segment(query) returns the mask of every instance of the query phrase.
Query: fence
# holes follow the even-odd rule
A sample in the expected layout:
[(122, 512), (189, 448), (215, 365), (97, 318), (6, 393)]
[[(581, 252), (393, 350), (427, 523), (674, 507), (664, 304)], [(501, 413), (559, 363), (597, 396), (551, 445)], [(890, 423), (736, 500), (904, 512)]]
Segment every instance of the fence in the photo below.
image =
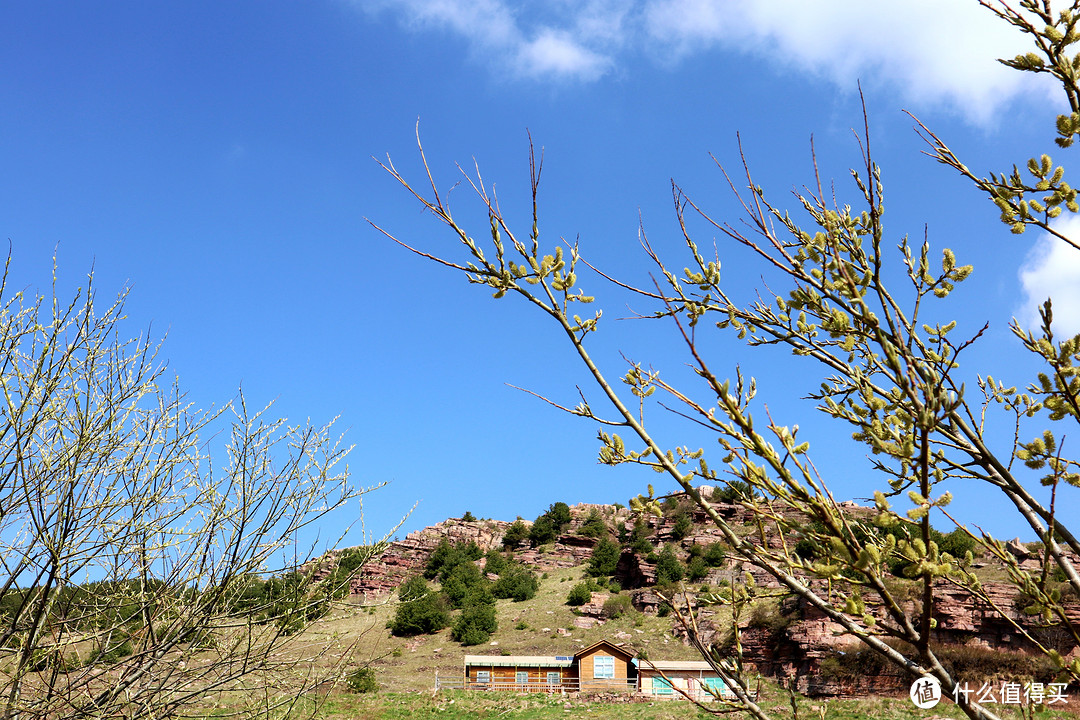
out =
[[(469, 690), (548, 694), (570, 693), (582, 690), (578, 679), (565, 679), (559, 683), (537, 682), (494, 681), (478, 682), (471, 679), (467, 682), (461, 675), (441, 676), (436, 672), (435, 683), (435, 690)], [(650, 689), (639, 688), (636, 681), (609, 680), (603, 681), (592, 680), (586, 683), (585, 691), (637, 693), (654, 700), (686, 700), (685, 694), (673, 688), (654, 687)], [(703, 685), (697, 682), (690, 682), (688, 687), (680, 684), (679, 688), (693, 699), (703, 702), (710, 702), (716, 699)], [(736, 695), (726, 688), (721, 691), (722, 700), (734, 700)], [(750, 693), (751, 698), (757, 698), (758, 692), (753, 689)]]
[(488, 691), (550, 694), (578, 692), (582, 690), (600, 692), (621, 692), (632, 693), (637, 691), (636, 681), (610, 680), (590, 680), (582, 687), (578, 679), (565, 679), (557, 683), (550, 683), (545, 681), (519, 682), (508, 680), (495, 680), (480, 682), (470, 679), (466, 682), (461, 676), (446, 677), (436, 674), (436, 690), (458, 690), (462, 689)]

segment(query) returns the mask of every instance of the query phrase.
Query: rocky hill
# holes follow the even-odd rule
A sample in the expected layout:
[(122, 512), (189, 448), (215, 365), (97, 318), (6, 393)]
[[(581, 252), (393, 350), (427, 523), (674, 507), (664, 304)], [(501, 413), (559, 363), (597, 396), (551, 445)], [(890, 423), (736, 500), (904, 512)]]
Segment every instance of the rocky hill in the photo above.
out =
[[(656, 591), (658, 550), (670, 547), (684, 564), (702, 556), (702, 548), (723, 546), (721, 533), (708, 522), (705, 513), (685, 499), (669, 501), (664, 517), (635, 518), (622, 506), (581, 504), (570, 508), (570, 521), (552, 540), (534, 547), (530, 542), (503, 542), (512, 524), (504, 521), (450, 519), (406, 536), (369, 563), (351, 582), (351, 592), (359, 600), (374, 602), (388, 598), (403, 581), (422, 572), (429, 556), (441, 542), (474, 543), (483, 551), (501, 547), (513, 552), (514, 558), (539, 573), (586, 566), (599, 540), (582, 529), (590, 519), (602, 518), (606, 534), (619, 538), (622, 545), (614, 577), (639, 612), (654, 616), (664, 612)], [(864, 647), (839, 633), (840, 627), (800, 598), (789, 594), (778, 601), (764, 601), (741, 622), (745, 660), (767, 677), (794, 679), (798, 690), (811, 695), (860, 694), (893, 691), (909, 683)], [(1045, 661), (996, 609), (942, 580), (935, 588), (937, 626), (935, 638), (939, 655), (960, 667), (987, 661), (987, 657), (1013, 658), (1026, 668)], [(690, 593), (724, 587), (731, 579), (749, 573), (760, 587), (781, 590), (780, 584), (768, 573), (727, 556), (718, 562), (698, 563), (698, 577), (684, 585)], [(1017, 591), (1011, 584), (988, 579), (983, 583), (995, 606), (1014, 620), (1035, 629), (1038, 621), (1021, 612)], [(580, 609), (574, 625), (589, 628), (605, 623), (603, 606), (608, 594), (597, 592)], [(1080, 649), (1066, 632), (1055, 628), (1037, 628), (1039, 639), (1068, 657), (1080, 656)], [(757, 528), (751, 513), (738, 505), (716, 501), (713, 507), (735, 527)], [(712, 623), (716, 616), (704, 607), (701, 626), (709, 641), (721, 645), (730, 641), (731, 632), (725, 623)], [(1038, 564), (1017, 540), (1008, 546), (1022, 564)], [(872, 512), (849, 502), (845, 511), (857, 515)], [(883, 618), (883, 610), (867, 598), (867, 611)], [(673, 620), (670, 634), (685, 639), (685, 631)], [(1080, 604), (1071, 605), (1072, 619), (1080, 624)], [(767, 536), (765, 542), (778, 547), (779, 537)], [(647, 545), (640, 544), (642, 534), (648, 539)], [(630, 535), (640, 540), (635, 548)]]

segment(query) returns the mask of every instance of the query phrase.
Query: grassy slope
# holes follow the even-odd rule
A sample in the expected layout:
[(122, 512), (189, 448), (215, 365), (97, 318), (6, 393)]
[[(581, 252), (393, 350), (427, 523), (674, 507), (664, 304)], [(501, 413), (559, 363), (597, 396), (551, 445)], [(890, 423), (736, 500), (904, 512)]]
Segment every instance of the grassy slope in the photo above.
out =
[[(381, 691), (375, 695), (357, 695), (334, 689), (314, 713), (319, 720), (459, 720), (467, 718), (497, 718), (509, 720), (552, 720), (569, 717), (586, 717), (601, 720), (673, 720), (706, 717), (687, 702), (665, 702), (622, 704), (593, 703), (576, 697), (521, 695), (485, 692), (432, 692), (436, 669), (441, 675), (460, 677), (463, 654), (569, 654), (602, 639), (612, 639), (617, 631), (630, 632), (633, 646), (647, 649), (652, 658), (698, 659), (693, 651), (671, 636), (672, 619), (635, 614), (586, 630), (573, 628), (573, 610), (565, 605), (566, 594), (583, 573), (581, 567), (552, 572), (542, 583), (537, 598), (521, 603), (498, 601), (499, 632), (491, 639), (498, 644), (465, 648), (449, 639), (449, 629), (433, 636), (394, 638), (384, 626), (395, 610), (393, 602), (373, 608), (340, 608), (330, 617), (317, 622), (302, 636), (311, 662), (320, 664), (343, 661), (354, 668), (373, 658)], [(953, 705), (945, 703), (929, 711), (918, 710), (905, 697), (817, 700), (799, 699), (799, 718), (819, 718), (822, 709), (826, 720), (922, 720), (964, 717)], [(760, 686), (762, 704), (774, 718), (793, 718), (787, 694), (767, 679)], [(1080, 697), (1071, 697), (1069, 706), (1038, 715), (1048, 719), (1080, 717)], [(998, 706), (1002, 718), (1021, 718), (1017, 708)], [(555, 628), (571, 628), (570, 638), (556, 634)], [(523, 621), (528, 629), (515, 629)]]
[[(567, 655), (603, 639), (615, 641), (614, 634), (620, 631), (634, 636), (628, 642), (636, 648), (646, 648), (650, 657), (675, 660), (699, 658), (695, 652), (670, 635), (674, 620), (635, 613), (586, 630), (573, 627), (574, 611), (564, 603), (570, 588), (583, 577), (581, 567), (555, 571), (542, 581), (537, 597), (519, 604), (509, 600), (497, 601), (499, 629), (488, 644), (465, 648), (449, 638), (449, 628), (435, 635), (406, 638), (394, 638), (384, 626), (394, 613), (394, 601), (369, 609), (343, 607), (305, 631), (304, 644), (312, 648), (326, 647), (315, 662), (334, 662), (351, 651), (354, 666), (373, 660), (381, 687), (393, 691), (428, 690), (434, 686), (435, 671), (444, 676), (461, 677), (464, 654)], [(570, 637), (559, 635), (558, 628), (570, 629)], [(516, 629), (523, 622), (527, 629)]]
[[(501, 693), (432, 693), (436, 671), (443, 677), (460, 678), (464, 654), (565, 655), (603, 639), (615, 641), (619, 631), (632, 635), (626, 642), (655, 659), (699, 659), (696, 653), (670, 635), (674, 619), (634, 614), (586, 630), (573, 627), (574, 611), (564, 603), (571, 587), (583, 577), (583, 567), (552, 571), (533, 600), (519, 603), (501, 599), (497, 604), (499, 629), (488, 644), (466, 648), (450, 639), (449, 628), (433, 636), (394, 638), (385, 627), (394, 612), (396, 598), (375, 607), (342, 606), (304, 632), (305, 659), (316, 664), (340, 663), (345, 667), (374, 666), (382, 692), (375, 696), (360, 696), (334, 690), (317, 713), (318, 719), (373, 718), (420, 720), (424, 718), (495, 717), (526, 720), (584, 715), (597, 718), (639, 718), (643, 720), (696, 717), (701, 714), (686, 703), (662, 703), (601, 705), (559, 697), (505, 695)], [(800, 700), (799, 717), (820, 717), (819, 710), (826, 710), (825, 718), (897, 720), (962, 717), (953, 706), (944, 704), (929, 711), (918, 710), (905, 698), (886, 699)], [(762, 686), (763, 703), (775, 718), (793, 717), (786, 695), (766, 680)], [(1039, 717), (1080, 717), (1080, 697), (1073, 697), (1066, 713), (1052, 712)], [(999, 707), (1002, 717), (1021, 717), (1011, 708)], [(993, 563), (979, 571), (995, 581)], [(569, 637), (558, 634), (558, 628), (570, 629)]]
[[(597, 720), (678, 720), (709, 717), (688, 703), (675, 701), (625, 704), (594, 703), (578, 698), (533, 695), (522, 696), (503, 693), (459, 692), (445, 693), (395, 693), (372, 695), (332, 695), (317, 709), (316, 717), (320, 720), (453, 720), (471, 718), (498, 718), (502, 720), (555, 720), (570, 717), (584, 717)], [(799, 700), (799, 717), (819, 719), (823, 710), (825, 720), (941, 720), (966, 717), (953, 705), (945, 702), (929, 710), (919, 710), (905, 698), (868, 698), (821, 701)], [(762, 688), (762, 705), (771, 717), (779, 719), (793, 718), (791, 708), (785, 695), (773, 686), (767, 685)], [(1056, 710), (1038, 713), (1036, 717), (1048, 720), (1075, 720), (1077, 707), (1072, 710)], [(1023, 717), (1016, 706), (998, 706), (994, 709), (1006, 720)], [(742, 718), (745, 714), (737, 713), (726, 717)]]

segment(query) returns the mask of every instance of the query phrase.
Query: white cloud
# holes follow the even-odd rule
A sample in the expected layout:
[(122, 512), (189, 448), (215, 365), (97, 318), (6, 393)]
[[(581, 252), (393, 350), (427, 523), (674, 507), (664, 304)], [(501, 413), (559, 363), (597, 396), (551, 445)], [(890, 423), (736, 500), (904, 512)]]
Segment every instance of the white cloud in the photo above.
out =
[(569, 33), (545, 29), (532, 41), (524, 44), (519, 51), (519, 67), (522, 74), (541, 77), (554, 75), (578, 78), (582, 80), (593, 80), (604, 74), (612, 64), (611, 59), (587, 49), (576, 43)]
[(376, 11), (386, 9), (398, 11), (407, 24), (417, 29), (426, 28), (445, 28), (464, 36), (480, 45), (501, 46), (515, 42), (518, 31), (515, 19), (503, 0), (361, 0), (361, 5), (367, 9)]
[(636, 54), (675, 59), (715, 47), (747, 52), (785, 72), (815, 75), (850, 90), (857, 79), (891, 84), (914, 109), (930, 104), (946, 104), (976, 122), (986, 122), (997, 108), (1031, 86), (1030, 80), (996, 62), (996, 58), (1028, 50), (1026, 37), (970, 0), (673, 0), (351, 0), (369, 11), (391, 11), (410, 27), (447, 29), (465, 38), (477, 57), (517, 57), (515, 71), (522, 76), (543, 79), (571, 78), (593, 82), (616, 66), (618, 58)]
[(1025, 37), (975, 3), (958, 0), (814, 0), (647, 0), (646, 23), (651, 36), (685, 54), (713, 45), (741, 48), (789, 71), (814, 73), (849, 89), (858, 80), (879, 79), (899, 87), (906, 102), (947, 104), (978, 123), (987, 120), (998, 105), (1014, 96), (1025, 83), (1021, 74), (996, 62), (996, 58), (1026, 51)]
[[(1048, 297), (1052, 299), (1054, 336), (1061, 337), (1080, 333), (1080, 251), (1045, 233), (1026, 260), (1020, 271), (1020, 279), (1024, 293), (1023, 305), (1018, 314), (1020, 325), (1036, 331), (1040, 324), (1038, 309)], [(1080, 218), (1072, 216), (1055, 224), (1054, 229), (1071, 238), (1080, 238)]]
[[(576, 79), (588, 81), (596, 80), (613, 65), (613, 61), (601, 51), (587, 47), (583, 41), (587, 40), (596, 45), (602, 36), (596, 24), (596, 16), (609, 3), (593, 1), (575, 7), (579, 23), (567, 30), (530, 23), (530, 27), (523, 28), (516, 15), (504, 0), (359, 0), (359, 6), (370, 12), (389, 11), (397, 13), (406, 25), (415, 29), (435, 28), (452, 31), (467, 40), (471, 51), (483, 61), (510, 56), (513, 60), (511, 70), (521, 76), (542, 79)], [(504, 62), (496, 66), (501, 72), (507, 68)]]

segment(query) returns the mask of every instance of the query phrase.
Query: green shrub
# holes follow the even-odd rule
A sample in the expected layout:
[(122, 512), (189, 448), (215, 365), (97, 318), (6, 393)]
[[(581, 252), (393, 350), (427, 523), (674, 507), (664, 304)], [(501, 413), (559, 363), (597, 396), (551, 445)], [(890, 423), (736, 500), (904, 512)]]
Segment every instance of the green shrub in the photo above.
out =
[(586, 570), (588, 574), (594, 577), (608, 576), (615, 573), (621, 552), (619, 546), (605, 537), (599, 540), (593, 550)]
[(964, 559), (967, 552), (974, 552), (977, 546), (976, 541), (964, 531), (958, 527), (949, 533), (941, 536), (938, 542), (939, 551), (949, 554), (957, 559)]
[(654, 550), (651, 540), (652, 532), (643, 517), (638, 517), (628, 535), (627, 542), (630, 548), (635, 552), (642, 555), (646, 555)]
[(399, 587), (398, 590), (399, 599), (404, 602), (418, 599), (424, 597), (430, 591), (427, 583), (422, 576), (414, 576), (404, 581)]
[(627, 614), (633, 610), (631, 600), (629, 595), (615, 595), (607, 599), (601, 609), (601, 613), (605, 618), (614, 619)]
[(346, 683), (351, 692), (358, 693), (374, 693), (378, 691), (378, 686), (374, 669), (369, 667), (357, 668), (346, 676)]
[(771, 600), (763, 600), (754, 605), (751, 609), (747, 623), (748, 627), (767, 629), (771, 636), (775, 637), (780, 635), (799, 618), (795, 613), (789, 614), (783, 613), (778, 602)]
[(485, 564), (484, 569), (486, 573), (501, 574), (508, 564), (508, 559), (496, 548), (491, 548), (485, 556)]
[(442, 569), (447, 563), (454, 551), (453, 546), (445, 537), (436, 547), (426, 561), (423, 576), (428, 579), (434, 579), (438, 577)]
[(760, 497), (760, 492), (744, 481), (735, 480), (728, 483), (724, 488), (714, 491), (712, 498), (713, 502), (718, 502), (731, 504), (744, 500)]
[(438, 578), (444, 581), (453, 571), (456, 567), (484, 557), (484, 553), (475, 542), (460, 544), (453, 544), (444, 538), (430, 555), (425, 565), (424, 577), (428, 579)]
[(465, 599), (473, 590), (483, 585), (487, 585), (488, 581), (483, 577), (479, 569), (472, 562), (466, 562), (456, 566), (442, 584), (442, 591), (446, 596), (452, 608), (459, 609), (465, 606)]
[(703, 557), (698, 556), (691, 559), (686, 568), (686, 572), (687, 578), (691, 581), (698, 581), (703, 579), (708, 576), (709, 568)]
[(466, 646), (478, 645), (487, 641), (497, 628), (496, 611), (494, 605), (486, 604), (475, 604), (465, 608), (452, 628), (451, 637), (456, 641)]
[(678, 559), (670, 546), (666, 546), (660, 554), (656, 562), (657, 583), (661, 585), (668, 585), (679, 581), (684, 577), (685, 570), (682, 564)]
[(398, 636), (410, 636), (435, 633), (449, 625), (449, 613), (445, 599), (438, 593), (429, 593), (423, 597), (400, 604), (395, 612), (395, 617), (387, 624), (393, 635)]
[(535, 546), (546, 544), (554, 541), (557, 531), (551, 519), (545, 514), (536, 519), (529, 531), (529, 540)]
[(476, 522), (476, 518), (470, 511), (466, 511), (466, 513), (462, 516), (461, 520), (464, 522)]
[(557, 502), (549, 506), (548, 510), (537, 518), (529, 532), (529, 540), (535, 546), (546, 544), (554, 541), (556, 537), (573, 519), (568, 505), (563, 502)]
[(520, 630), (527, 630), (529, 626), (528, 625), (525, 621), (519, 621), (515, 627), (515, 629)]
[(546, 513), (551, 520), (556, 532), (563, 530), (572, 521), (572, 516), (568, 505), (563, 502), (556, 502), (550, 506), (548, 512)]
[(573, 607), (581, 606), (591, 600), (591, 591), (589, 583), (577, 583), (571, 590), (567, 597), (566, 604)]
[(373, 553), (373, 548), (370, 546), (360, 546), (346, 549), (340, 552), (337, 558), (337, 569), (348, 576), (354, 574), (366, 561), (370, 559)]
[(607, 525), (602, 515), (597, 508), (593, 508), (589, 513), (580, 529), (580, 534), (590, 537), (598, 538), (607, 534)]
[(679, 510), (675, 516), (675, 522), (672, 531), (672, 536), (677, 540), (681, 540), (686, 537), (692, 532), (694, 527), (692, 518), (689, 513), (684, 510)]
[(492, 586), (492, 594), (497, 598), (509, 598), (517, 602), (528, 600), (535, 596), (539, 588), (539, 582), (535, 574), (527, 568), (517, 563), (506, 565), (498, 580)]
[(707, 546), (703, 555), (705, 562), (711, 567), (719, 567), (723, 565), (726, 559), (726, 549), (723, 543), (719, 542), (714, 542)]
[[(107, 646), (100, 648), (92, 654), (88, 664), (101, 663), (114, 663), (133, 654), (133, 648), (130, 639), (126, 637), (120, 638), (113, 637)], [(40, 657), (49, 657), (49, 655), (42, 653)]]
[(520, 518), (509, 526), (504, 534), (502, 542), (503, 546), (509, 548), (516, 548), (529, 537), (530, 532), (523, 522)]

